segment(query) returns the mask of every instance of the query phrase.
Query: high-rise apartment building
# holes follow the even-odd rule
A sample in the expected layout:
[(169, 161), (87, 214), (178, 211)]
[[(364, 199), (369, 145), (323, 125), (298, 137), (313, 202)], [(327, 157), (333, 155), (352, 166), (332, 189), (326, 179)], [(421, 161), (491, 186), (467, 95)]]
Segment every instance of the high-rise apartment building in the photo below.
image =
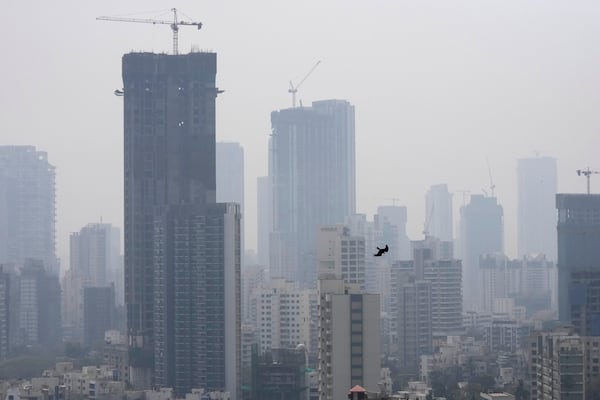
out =
[(558, 223), (557, 227), (558, 243), (558, 293), (559, 319), (564, 322), (573, 323), (578, 334), (590, 336), (600, 335), (600, 195), (594, 194), (556, 194), (556, 206), (558, 210)]
[(351, 235), (349, 228), (343, 225), (320, 226), (317, 236), (317, 248), (318, 274), (333, 274), (342, 278), (348, 284), (356, 284), (361, 290), (365, 291), (365, 241), (364, 237)]
[(556, 224), (557, 218), (554, 206), (555, 195), (557, 191), (557, 167), (555, 158), (547, 157), (519, 159), (517, 168), (518, 188), (518, 256), (521, 257), (529, 253), (543, 254), (550, 260), (555, 261), (557, 256), (556, 239)]
[(485, 197), (481, 195), (471, 195), (470, 203), (461, 207), (460, 238), (463, 267), (463, 304), (466, 310), (481, 310), (482, 293), (480, 286), (481, 279), (479, 271), (479, 259), (480, 255), (498, 252), (502, 253), (504, 249), (503, 232), (503, 209), (495, 197)]
[(318, 225), (342, 224), (347, 216), (355, 213), (355, 139), (354, 108), (349, 102), (341, 100), (314, 101), (310, 107), (300, 107), (276, 111), (271, 114), (272, 132), (270, 143), (269, 173), (272, 192), (273, 225), (270, 240), (270, 266), (271, 276), (294, 280), (303, 287), (315, 287), (316, 277), (315, 238)]
[(481, 255), (479, 262), (482, 296), (482, 311), (490, 313), (497, 313), (502, 311), (497, 307), (501, 303), (510, 298), (524, 306), (528, 315), (531, 315), (538, 311), (556, 310), (557, 276), (556, 265), (551, 261), (547, 260), (543, 254), (531, 255), (526, 256), (521, 259), (511, 260), (503, 254), (499, 253)]
[(390, 344), (391, 353), (397, 355), (399, 375), (402, 384), (419, 378), (419, 360), (422, 355), (432, 354), (432, 287), (431, 282), (418, 278), (412, 261), (397, 261), (391, 267), (391, 293), (390, 304), (391, 322), (390, 331), (391, 335)]
[(238, 204), (232, 203), (217, 203), (205, 205), (172, 206), (155, 219), (154, 300), (154, 350), (155, 384), (160, 387), (173, 387), (178, 394), (184, 395), (194, 388), (204, 388), (208, 390), (227, 389), (233, 395), (238, 395), (241, 369), (240, 255), (240, 216)]
[(240, 207), (232, 203), (216, 203), (215, 99), (219, 90), (215, 87), (216, 54), (196, 52), (184, 55), (130, 53), (123, 56), (125, 179), (125, 299), (128, 319), (130, 378), (135, 388), (173, 387), (178, 395), (182, 395), (192, 388), (203, 388), (210, 391), (229, 391), (233, 400), (239, 399), (241, 330), (240, 313)]
[(319, 400), (332, 400), (345, 398), (349, 389), (356, 385), (360, 385), (370, 392), (378, 392), (378, 384), (380, 373), (380, 314), (379, 295), (361, 293), (356, 284), (346, 284), (343, 279), (337, 278), (329, 273), (319, 277), (319, 349), (318, 366)]
[(0, 146), (0, 263), (9, 263), (19, 266), (23, 265), (27, 258), (42, 260), (45, 269), (53, 275), (59, 275), (59, 266), (56, 254), (55, 231), (55, 217), (56, 213), (55, 198), (55, 168), (48, 161), (48, 157), (46, 152), (36, 150), (34, 146)]
[(462, 276), (462, 265), (461, 261), (453, 258), (452, 241), (441, 241), (435, 238), (429, 237), (424, 240), (412, 242), (413, 252), (413, 261), (417, 279), (426, 281), (431, 283), (431, 327), (434, 335), (446, 335), (459, 334), (462, 330), (462, 290), (461, 286)]
[(562, 327), (550, 332), (537, 332), (529, 336), (529, 353), (528, 362), (530, 399), (536, 400), (572, 399), (577, 400), (591, 399), (598, 391), (598, 380), (600, 376), (600, 341), (598, 337), (583, 337), (574, 333), (571, 327)]
[(280, 279), (273, 279), (269, 284), (253, 293), (253, 305), (256, 318), (253, 322), (256, 330), (260, 337), (260, 352), (264, 353), (276, 349), (294, 349), (301, 343), (307, 351), (311, 352), (311, 316), (311, 289), (296, 289), (293, 282)]
[(453, 206), (452, 195), (448, 191), (447, 184), (438, 184), (430, 187), (426, 195), (426, 212), (425, 227), (426, 235), (432, 236), (444, 241), (453, 241)]

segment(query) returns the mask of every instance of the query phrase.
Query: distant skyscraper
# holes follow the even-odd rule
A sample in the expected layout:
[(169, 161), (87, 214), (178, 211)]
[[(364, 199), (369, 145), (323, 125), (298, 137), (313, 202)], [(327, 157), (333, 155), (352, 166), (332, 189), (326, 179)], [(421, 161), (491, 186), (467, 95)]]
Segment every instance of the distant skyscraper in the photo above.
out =
[(269, 268), (269, 238), (272, 227), (271, 188), (270, 190), (269, 176), (257, 177), (257, 245), (258, 263)]
[(431, 186), (426, 195), (426, 215), (425, 226), (426, 234), (437, 238), (443, 241), (453, 241), (453, 209), (452, 194), (448, 193), (448, 188), (446, 184), (439, 184)]
[[(216, 203), (215, 99), (219, 90), (215, 87), (216, 53), (195, 53), (175, 55), (144, 53), (130, 53), (123, 56), (125, 155), (125, 299), (127, 311), (131, 381), (135, 388), (172, 387), (181, 398), (191, 388), (228, 391), (234, 400), (240, 396), (240, 268), (240, 209), (232, 203)], [(187, 312), (178, 312), (182, 306)]]
[(343, 223), (347, 215), (355, 214), (355, 140), (354, 107), (346, 101), (338, 100), (314, 101), (311, 107), (299, 107), (271, 113), (272, 133), (270, 144), (270, 162), (269, 169), (273, 200), (273, 228), (270, 240), (271, 261), (270, 266), (272, 276), (290, 279), (305, 287), (315, 287), (315, 235), (319, 225)]
[(461, 207), (461, 236), (460, 241), (462, 246), (463, 268), (463, 304), (466, 310), (480, 310), (482, 301), (481, 282), (479, 270), (479, 257), (484, 254), (504, 251), (503, 242), (503, 211), (502, 206), (498, 204), (495, 197), (485, 197), (481, 195), (472, 195), (469, 205)]
[(390, 250), (388, 256), (392, 261), (401, 260), (406, 260), (411, 258), (410, 241), (406, 233), (407, 213), (407, 209), (403, 206), (388, 205), (377, 207), (377, 213), (374, 217), (375, 233), (377, 245), (383, 245), (389, 243)]
[(245, 211), (244, 192), (245, 188), (244, 179), (244, 149), (239, 143), (233, 142), (216, 142), (216, 201), (220, 203), (239, 203), (242, 220), (241, 224), (242, 242), (242, 260), (245, 252), (244, 239), (245, 233), (244, 229)]
[(116, 286), (120, 276), (124, 272), (119, 270), (120, 264), (120, 232), (118, 228), (106, 223), (90, 223), (84, 227), (78, 232), (71, 234), (70, 241), (70, 253), (71, 257), (70, 268), (82, 277), (87, 286), (105, 286), (112, 283)]
[[(65, 313), (63, 321), (68, 332), (68, 336), (76, 340), (85, 340), (84, 333), (84, 287), (105, 287), (113, 284), (115, 297), (115, 302), (123, 297), (123, 272), (121, 264), (120, 245), (120, 232), (118, 228), (106, 223), (90, 223), (77, 232), (70, 234), (70, 268), (63, 278), (63, 306)], [(121, 293), (115, 293), (116, 289), (121, 289)]]
[(558, 223), (557, 227), (558, 243), (558, 293), (559, 319), (564, 322), (573, 323), (578, 334), (590, 336), (600, 336), (600, 297), (597, 289), (600, 285), (600, 195), (594, 194), (556, 194), (556, 207), (558, 211)]
[(21, 266), (27, 258), (42, 260), (45, 269), (53, 275), (59, 275), (59, 266), (55, 251), (55, 216), (56, 212), (55, 199), (55, 168), (48, 161), (47, 153), (37, 150), (32, 146), (0, 146), (0, 263), (10, 263)]
[(518, 186), (518, 256), (521, 257), (526, 254), (533, 253), (541, 253), (551, 260), (556, 260), (557, 255), (556, 240), (556, 224), (557, 218), (554, 206), (555, 195), (557, 191), (557, 172), (556, 159), (549, 157), (519, 159), (517, 168)]

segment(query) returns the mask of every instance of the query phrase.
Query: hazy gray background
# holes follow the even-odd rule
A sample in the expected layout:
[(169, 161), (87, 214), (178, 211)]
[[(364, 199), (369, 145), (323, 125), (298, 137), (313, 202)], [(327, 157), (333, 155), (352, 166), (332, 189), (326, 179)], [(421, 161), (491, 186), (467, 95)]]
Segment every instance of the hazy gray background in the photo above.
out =
[[(599, 170), (600, 129), (600, 1), (466, 1), (330, 0), (180, 1), (118, 0), (45, 2), (4, 0), (0, 36), (1, 71), (0, 110), (0, 144), (30, 144), (48, 152), (51, 163), (57, 166), (58, 246), (63, 270), (68, 268), (68, 234), (102, 218), (122, 227), (122, 100), (111, 93), (121, 86), (121, 55), (131, 50), (171, 51), (171, 32), (168, 26), (96, 21), (95, 16), (132, 14), (175, 7), (205, 24), (201, 32), (187, 26), (180, 30), (180, 52), (188, 52), (192, 44), (218, 53), (218, 86), (227, 91), (217, 99), (217, 140), (240, 141), (246, 152), (246, 245), (254, 249), (256, 241), (256, 176), (266, 174), (270, 111), (291, 106), (287, 80), (299, 80), (318, 59), (323, 62), (297, 93), (306, 106), (313, 100), (336, 98), (350, 100), (356, 107), (358, 211), (371, 215), (377, 206), (397, 198), (408, 207), (410, 238), (420, 239), (424, 216), (424, 194), (431, 184), (448, 183), (451, 190), (471, 190), (474, 194), (489, 186), (486, 155), (490, 161), (498, 198), (505, 210), (505, 237), (509, 256), (516, 254), (516, 158), (534, 156), (534, 152), (558, 158), (560, 192), (582, 192), (586, 182), (573, 171), (589, 164)], [(591, 181), (594, 193), (600, 190), (600, 175)], [(462, 204), (462, 194), (455, 193), (455, 210)]]

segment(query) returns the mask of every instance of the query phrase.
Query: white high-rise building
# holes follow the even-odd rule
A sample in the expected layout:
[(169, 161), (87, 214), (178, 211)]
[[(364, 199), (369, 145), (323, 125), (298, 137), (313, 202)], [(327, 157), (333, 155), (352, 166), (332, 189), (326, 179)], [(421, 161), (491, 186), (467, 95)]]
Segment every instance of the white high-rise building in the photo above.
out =
[(426, 213), (425, 230), (429, 236), (435, 237), (443, 241), (453, 241), (453, 209), (452, 194), (448, 193), (448, 188), (446, 184), (439, 184), (431, 186), (426, 195)]
[(310, 335), (310, 309), (311, 289), (296, 289), (293, 282), (282, 279), (273, 279), (269, 284), (260, 289), (255, 290), (252, 295), (255, 319), (254, 324), (255, 331), (259, 332), (261, 353), (280, 348), (293, 349), (300, 344), (304, 344), (309, 352), (311, 340)]
[(364, 237), (351, 235), (349, 228), (343, 225), (334, 225), (330, 226), (320, 226), (317, 236), (317, 251), (318, 269), (319, 275), (324, 274), (333, 274), (340, 277), (348, 284), (357, 284), (361, 290), (365, 291), (365, 241)]
[(361, 293), (357, 284), (345, 284), (344, 280), (331, 275), (325, 274), (320, 276), (319, 283), (319, 355), (318, 360), (319, 400), (332, 400), (345, 398), (349, 389), (356, 385), (362, 386), (369, 392), (379, 392), (378, 386), (380, 370), (380, 314), (379, 295)]
[(530, 253), (543, 254), (550, 260), (556, 261), (557, 255), (557, 214), (555, 208), (555, 195), (557, 191), (557, 167), (555, 158), (546, 157), (519, 159), (517, 168), (518, 188), (518, 258)]

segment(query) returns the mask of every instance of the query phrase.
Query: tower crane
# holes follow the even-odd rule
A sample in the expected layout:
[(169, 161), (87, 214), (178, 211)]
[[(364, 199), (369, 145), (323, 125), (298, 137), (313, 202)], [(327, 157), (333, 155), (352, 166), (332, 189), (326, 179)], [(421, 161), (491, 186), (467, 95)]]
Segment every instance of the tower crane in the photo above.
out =
[(202, 26), (202, 22), (184, 21), (182, 20), (178, 21), (177, 10), (175, 7), (170, 10), (173, 12), (173, 21), (161, 20), (150, 19), (134, 18), (129, 18), (117, 17), (103, 16), (97, 17), (96, 20), (114, 21), (121, 22), (149, 23), (152, 24), (165, 24), (170, 25), (171, 29), (173, 33), (173, 54), (175, 55), (179, 54), (178, 49), (178, 36), (179, 26), (196, 26), (199, 31)]
[(292, 107), (295, 108), (296, 106), (296, 94), (299, 88), (304, 82), (312, 73), (317, 67), (321, 62), (320, 59), (309, 71), (297, 85), (294, 85), (290, 79), (289, 83), (289, 87), (288, 92), (292, 94)]
[(587, 181), (587, 194), (590, 194), (590, 175), (595, 174), (600, 174), (600, 171), (591, 171), (589, 167), (588, 166), (586, 170), (576, 170), (578, 176), (584, 175), (586, 177)]

